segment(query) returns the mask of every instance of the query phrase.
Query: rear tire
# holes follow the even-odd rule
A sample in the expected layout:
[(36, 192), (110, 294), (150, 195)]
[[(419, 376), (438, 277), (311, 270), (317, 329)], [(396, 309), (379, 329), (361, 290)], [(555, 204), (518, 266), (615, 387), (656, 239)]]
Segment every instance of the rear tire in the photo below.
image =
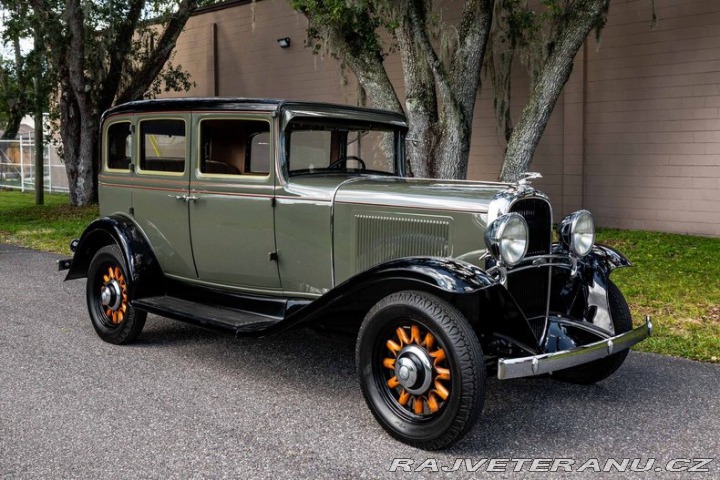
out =
[(372, 413), (383, 428), (396, 439), (418, 448), (433, 450), (446, 447), (462, 438), (474, 425), (482, 410), (485, 393), (485, 368), (482, 351), (477, 336), (465, 318), (456, 308), (434, 295), (416, 291), (403, 291), (391, 295), (378, 302), (367, 314), (360, 329), (356, 349), (356, 362), (363, 395)]
[[(629, 353), (629, 348), (622, 351), (601, 359), (585, 364), (552, 373), (555, 378), (572, 383), (589, 385), (600, 381), (608, 377), (620, 368)], [(610, 312), (615, 332), (614, 336), (632, 330), (632, 316), (628, 305), (624, 297), (616, 285), (611, 280), (608, 284), (608, 297)]]
[(86, 293), (89, 314), (93, 326), (101, 339), (111, 344), (127, 344), (135, 341), (145, 325), (147, 313), (136, 309), (130, 303), (129, 289), (130, 283), (124, 258), (119, 247), (113, 244), (99, 249), (90, 264), (88, 271)]

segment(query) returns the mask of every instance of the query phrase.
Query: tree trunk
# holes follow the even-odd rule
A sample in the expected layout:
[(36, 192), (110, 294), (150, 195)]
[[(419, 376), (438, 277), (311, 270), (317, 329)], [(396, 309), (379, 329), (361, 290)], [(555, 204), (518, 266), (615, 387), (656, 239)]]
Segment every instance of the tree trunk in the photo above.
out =
[(98, 133), (96, 128), (82, 119), (91, 112), (81, 113), (80, 108), (72, 93), (64, 89), (60, 105), (61, 115), (60, 130), (63, 147), (63, 152), (70, 193), (70, 204), (77, 206), (88, 205), (94, 201), (95, 193), (93, 174), (93, 165), (95, 161), (95, 146), (97, 142)]
[(438, 94), (440, 107), (439, 122), (435, 129), (435, 147), (432, 153), (434, 160), (434, 176), (442, 178), (462, 179), (466, 178), (471, 138), (474, 107), (480, 83), (482, 61), (489, 36), (493, 11), (492, 0), (466, 0), (463, 10), (460, 28), (458, 34), (459, 41), (447, 65), (443, 61), (434, 49), (427, 31), (428, 21), (423, 0), (411, 1), (410, 13), (415, 39), (425, 58), (433, 75)]
[(24, 118), (24, 113), (16, 108), (11, 108), (10, 114), (2, 136), (2, 140), (12, 140), (16, 139), (23, 116)]
[(506, 150), (505, 159), (500, 177), (501, 181), (516, 181), (530, 167), (534, 153), (561, 92), (571, 73), (574, 58), (591, 30), (601, 25), (608, 9), (610, 0), (578, 0), (568, 10), (566, 23), (559, 29), (554, 42), (554, 47), (548, 56), (529, 99), (513, 131)]
[(14, 51), (14, 57), (16, 80), (18, 84), (15, 94), (15, 98), (8, 99), (9, 109), (9, 118), (2, 137), (3, 140), (11, 140), (16, 138), (18, 133), (21, 122), (26, 112), (26, 94), (24, 90), (27, 86), (23, 84), (26, 81), (24, 67), (24, 63), (21, 50), (19, 37), (15, 36), (12, 40)]
[(436, 142), (438, 115), (437, 101), (432, 70), (416, 40), (415, 32), (408, 1), (392, 3), (390, 8), (395, 8), (394, 15), (400, 21), (395, 33), (398, 44), (398, 49), (403, 69), (403, 76), (405, 87), (405, 110), (409, 127), (406, 145), (406, 155), (411, 175), (416, 177), (427, 178), (435, 176), (435, 162), (432, 154)]

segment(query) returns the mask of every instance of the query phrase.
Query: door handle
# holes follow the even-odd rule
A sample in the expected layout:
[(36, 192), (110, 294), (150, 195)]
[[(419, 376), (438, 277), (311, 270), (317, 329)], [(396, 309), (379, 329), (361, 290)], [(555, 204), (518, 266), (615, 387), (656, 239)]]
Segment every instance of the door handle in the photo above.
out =
[(198, 200), (200, 198), (193, 195), (177, 195), (169, 194), (168, 197), (173, 198), (177, 200), (183, 200), (189, 203), (189, 202), (193, 201), (193, 202)]

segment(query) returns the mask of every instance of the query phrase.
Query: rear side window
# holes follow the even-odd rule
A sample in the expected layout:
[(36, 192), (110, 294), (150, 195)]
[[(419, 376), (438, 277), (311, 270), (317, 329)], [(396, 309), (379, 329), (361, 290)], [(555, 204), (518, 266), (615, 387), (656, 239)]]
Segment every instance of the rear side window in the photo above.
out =
[(140, 144), (141, 148), (140, 161), (140, 169), (146, 171), (169, 172), (184, 172), (186, 155), (186, 140), (185, 124), (184, 120), (168, 119), (161, 120), (148, 120), (140, 123)]
[(115, 170), (129, 170), (129, 166), (131, 162), (132, 142), (131, 126), (130, 122), (117, 122), (109, 126), (107, 130), (106, 154), (107, 168)]

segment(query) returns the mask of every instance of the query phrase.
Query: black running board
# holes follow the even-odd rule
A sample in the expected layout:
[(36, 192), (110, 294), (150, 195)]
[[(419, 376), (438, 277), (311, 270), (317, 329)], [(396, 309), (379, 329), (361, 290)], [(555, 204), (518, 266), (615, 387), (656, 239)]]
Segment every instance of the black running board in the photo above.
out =
[(141, 310), (211, 329), (244, 336), (261, 336), (264, 331), (282, 321), (282, 318), (271, 317), (234, 309), (203, 304), (171, 296), (156, 296), (133, 300), (132, 305)]

